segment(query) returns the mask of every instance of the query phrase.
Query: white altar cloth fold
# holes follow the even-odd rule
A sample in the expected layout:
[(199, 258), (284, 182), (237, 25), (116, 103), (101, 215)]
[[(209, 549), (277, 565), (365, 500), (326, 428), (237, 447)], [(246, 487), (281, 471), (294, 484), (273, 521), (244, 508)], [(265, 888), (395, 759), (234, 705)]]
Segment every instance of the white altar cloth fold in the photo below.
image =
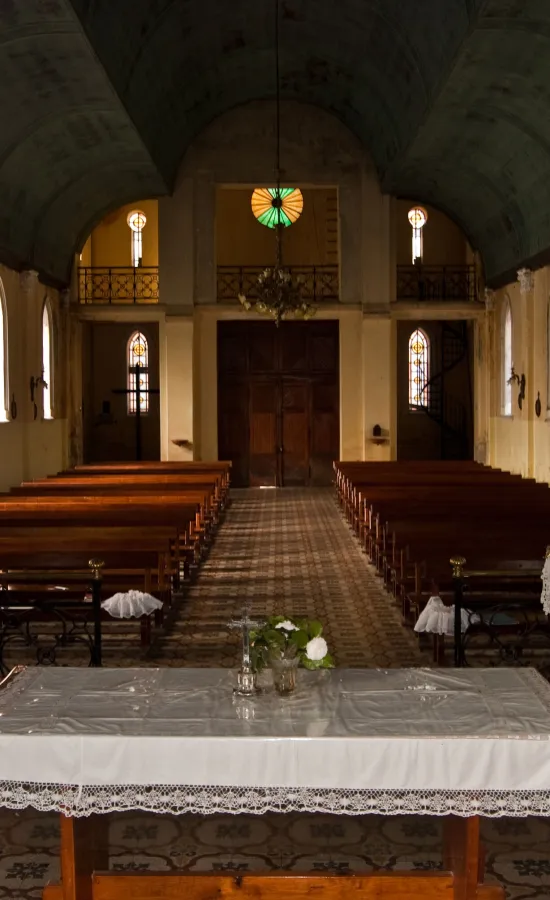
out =
[(296, 694), (283, 698), (269, 691), (250, 700), (233, 697), (234, 674), (223, 669), (42, 669), (28, 669), (0, 691), (0, 803), (5, 806), (62, 809), (77, 815), (117, 809), (145, 809), (153, 811), (260, 812), (270, 809), (321, 810), (327, 812), (418, 812), (501, 815), (550, 814), (550, 685), (531, 669), (445, 670), (363, 670), (301, 671)]

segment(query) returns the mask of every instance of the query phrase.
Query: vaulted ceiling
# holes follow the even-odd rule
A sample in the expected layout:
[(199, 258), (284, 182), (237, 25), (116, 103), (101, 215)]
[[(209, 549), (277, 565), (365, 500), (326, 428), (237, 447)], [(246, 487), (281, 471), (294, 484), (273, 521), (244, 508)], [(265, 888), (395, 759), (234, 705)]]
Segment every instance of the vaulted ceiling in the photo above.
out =
[[(0, 7), (0, 258), (12, 266), (37, 268), (45, 277), (63, 284), (68, 278), (72, 254), (104, 212), (133, 200), (168, 193), (187, 145), (216, 115), (244, 102), (274, 96), (273, 59), (274, 0), (46, 0), (2, 0)], [(375, 161), (384, 190), (437, 205), (460, 224), (483, 259), (488, 280), (496, 284), (512, 277), (519, 266), (550, 261), (550, 0), (332, 0), (281, 0), (281, 81), (283, 98), (312, 102), (333, 113), (355, 133)]]

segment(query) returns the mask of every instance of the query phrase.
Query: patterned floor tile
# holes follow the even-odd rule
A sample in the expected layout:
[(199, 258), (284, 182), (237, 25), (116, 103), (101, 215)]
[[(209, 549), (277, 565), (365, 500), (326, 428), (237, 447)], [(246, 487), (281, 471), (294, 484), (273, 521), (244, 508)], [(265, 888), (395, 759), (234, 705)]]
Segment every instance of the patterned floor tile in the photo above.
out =
[[(422, 653), (412, 632), (402, 626), (398, 611), (344, 523), (331, 490), (233, 491), (233, 501), (197, 580), (176, 606), (175, 618), (145, 657), (135, 639), (106, 642), (106, 665), (237, 666), (239, 657), (239, 637), (228, 629), (229, 620), (240, 615), (246, 605), (256, 617), (280, 612), (320, 618), (338, 666), (397, 667), (429, 664), (429, 655)], [(441, 820), (410, 816), (393, 818), (298, 815), (177, 817), (127, 813), (107, 818), (113, 870), (272, 871), (364, 872), (406, 869), (431, 870), (441, 867)], [(482, 822), (487, 852), (487, 879), (504, 884), (507, 900), (547, 900), (550, 895), (550, 820), (531, 818)], [(56, 814), (17, 813), (0, 809), (0, 900), (29, 900), (40, 897), (43, 884), (59, 877), (59, 826)], [(67, 664), (88, 664), (74, 655), (64, 660)]]

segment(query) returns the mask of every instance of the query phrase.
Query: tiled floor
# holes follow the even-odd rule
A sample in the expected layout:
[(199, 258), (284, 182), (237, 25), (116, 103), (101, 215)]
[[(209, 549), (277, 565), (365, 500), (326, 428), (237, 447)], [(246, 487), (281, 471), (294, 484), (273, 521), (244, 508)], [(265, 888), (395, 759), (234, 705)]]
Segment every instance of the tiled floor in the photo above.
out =
[[(384, 591), (340, 515), (331, 491), (311, 490), (259, 491), (233, 491), (233, 503), (198, 579), (184, 597), (169, 628), (144, 659), (137, 641), (106, 641), (106, 665), (236, 666), (239, 654), (239, 637), (227, 629), (230, 618), (240, 615), (246, 602), (255, 616), (280, 612), (313, 616), (324, 622), (325, 634), (338, 665), (391, 667), (425, 665), (430, 659), (419, 651), (415, 636), (401, 625), (398, 610)], [(378, 869), (431, 869), (440, 867), (440, 820), (411, 817), (389, 818), (297, 815), (182, 817), (153, 816), (139, 813), (115, 816), (110, 820), (111, 867), (118, 869), (166, 869), (252, 871), (286, 868), (300, 871), (366, 872)], [(487, 850), (487, 879), (504, 883), (508, 900), (547, 900), (550, 896), (550, 819), (485, 820), (483, 827)], [(43, 884), (58, 878), (58, 819), (56, 815), (0, 810), (0, 900), (21, 900), (40, 897)]]
[(157, 645), (153, 654), (166, 665), (208, 666), (212, 665), (235, 666), (238, 658), (238, 636), (229, 634), (228, 621), (240, 615), (246, 603), (253, 617), (282, 613), (313, 617), (323, 622), (327, 640), (339, 666), (401, 667), (427, 664), (429, 657), (419, 652), (417, 640), (411, 631), (402, 627), (398, 610), (383, 588), (339, 513), (332, 490), (313, 489), (257, 490), (232, 492), (233, 501), (213, 548), (196, 584), (190, 589), (168, 634)]

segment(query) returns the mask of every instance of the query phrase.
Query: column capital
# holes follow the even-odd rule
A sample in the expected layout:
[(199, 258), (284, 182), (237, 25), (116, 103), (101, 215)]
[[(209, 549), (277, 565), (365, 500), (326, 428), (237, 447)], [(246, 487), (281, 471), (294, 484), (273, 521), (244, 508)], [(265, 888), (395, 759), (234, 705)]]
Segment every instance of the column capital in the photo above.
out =
[(495, 292), (492, 288), (485, 287), (484, 292), (484, 300), (486, 311), (489, 312), (493, 311), (495, 307)]
[(39, 273), (34, 270), (25, 270), (20, 273), (20, 282), (21, 288), (25, 294), (29, 294), (33, 291), (35, 287), (38, 282)]
[(534, 272), (527, 268), (522, 268), (517, 271), (517, 276), (520, 286), (520, 290), (521, 294), (530, 293), (534, 287)]

